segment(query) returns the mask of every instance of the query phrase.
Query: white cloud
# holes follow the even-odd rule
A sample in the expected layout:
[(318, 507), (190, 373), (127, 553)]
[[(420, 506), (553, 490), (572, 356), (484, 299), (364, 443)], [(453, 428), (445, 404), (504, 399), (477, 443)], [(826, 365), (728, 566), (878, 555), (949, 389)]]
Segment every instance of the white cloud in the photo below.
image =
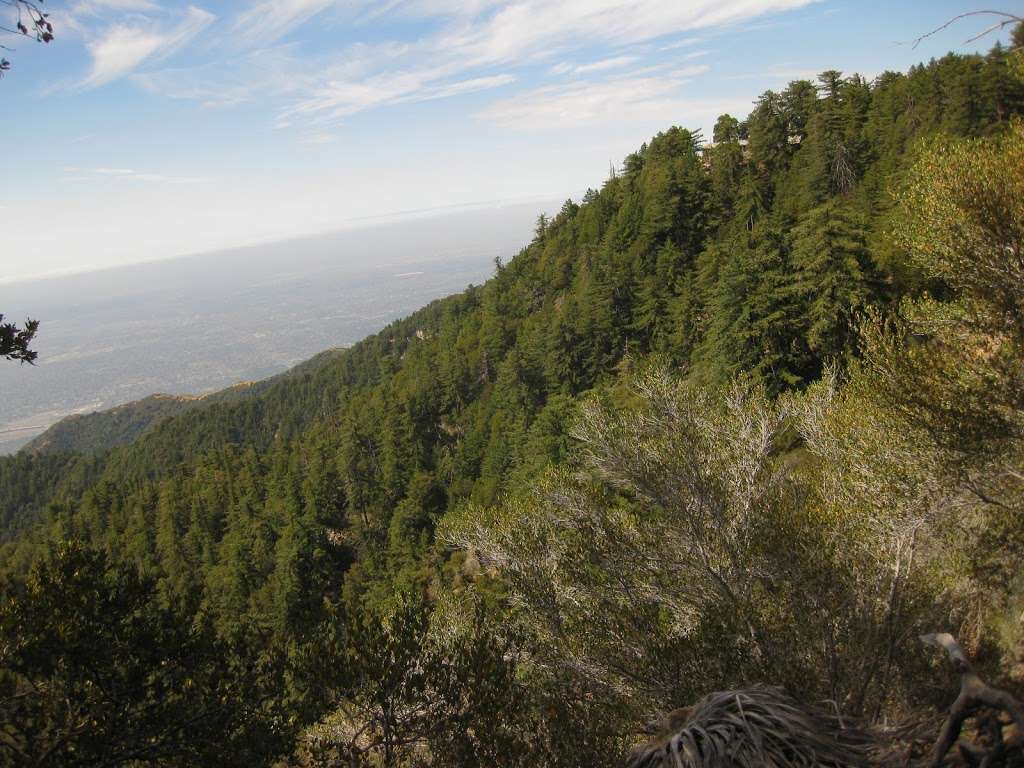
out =
[(403, 71), (378, 75), (362, 80), (330, 81), (314, 95), (297, 103), (282, 114), (279, 123), (283, 127), (296, 117), (310, 118), (320, 123), (330, 123), (359, 112), (378, 107), (395, 104), (439, 99), (499, 87), (513, 82), (515, 78), (510, 73), (459, 80), (445, 80), (451, 69), (445, 67), (430, 69)]
[[(475, 0), (462, 3), (454, 0), (256, 0), (225, 29), (223, 42), (230, 48), (232, 41), (255, 48), (230, 58), (208, 62), (196, 67), (138, 74), (135, 79), (148, 89), (174, 97), (194, 99), (212, 107), (262, 100), (278, 104), (277, 127), (302, 124), (305, 128), (332, 125), (354, 114), (397, 103), (443, 98), (507, 85), (516, 79), (518, 69), (542, 59), (604, 48), (609, 53), (604, 59), (557, 64), (551, 73), (589, 76), (636, 64), (651, 42), (666, 40), (665, 48), (678, 48), (698, 41), (692, 36), (673, 40), (686, 32), (742, 22), (807, 5), (819, 0)], [(378, 41), (350, 45), (344, 49), (312, 56), (265, 46), (330, 8), (351, 16), (350, 30), (360, 30), (381, 16), (431, 19), (427, 32), (410, 41)], [(272, 65), (260, 60), (268, 49)]]
[(395, 102), (420, 90), (440, 75), (428, 70), (420, 70), (378, 74), (366, 79), (336, 80), (327, 82), (312, 95), (300, 101), (283, 113), (283, 120), (300, 116), (311, 117), (320, 116), (328, 120), (336, 120), (361, 111)]
[(696, 44), (703, 41), (703, 38), (699, 37), (686, 37), (679, 40), (664, 45), (659, 48), (660, 51), (665, 51), (674, 50)]
[(169, 68), (133, 75), (133, 80), (147, 90), (170, 98), (194, 100), (208, 107), (225, 107), (262, 99), (272, 99), (305, 91), (313, 80), (306, 68), (292, 56), (288, 44), (271, 48), (255, 50), (232, 57), (230, 61), (215, 61), (196, 66)]
[(283, 37), (298, 25), (310, 19), (335, 4), (338, 0), (261, 0), (239, 16), (234, 26), (235, 31), (242, 42), (252, 44), (265, 44)]
[(480, 77), (438, 85), (410, 95), (405, 101), (423, 101), (449, 97), (498, 87), (512, 83), (516, 80), (515, 76), (506, 73), (492, 76)]
[(416, 19), (439, 17), (456, 17), (471, 18), (505, 3), (506, 0), (365, 0), (362, 21), (388, 16), (401, 16)]
[(89, 45), (89, 50), (93, 60), (92, 73), (82, 82), (85, 87), (95, 87), (111, 81), (126, 74), (155, 53), (164, 45), (164, 38), (158, 34), (148, 33), (126, 26), (119, 25), (112, 28), (100, 39)]
[(117, 24), (110, 28), (100, 37), (89, 43), (88, 47), (92, 60), (92, 71), (81, 83), (82, 87), (91, 88), (105, 84), (128, 74), (147, 60), (158, 60), (169, 55), (188, 42), (214, 21), (215, 15), (191, 5), (187, 10), (184, 19), (174, 28), (166, 31), (154, 30), (142, 25)]
[[(509, 82), (510, 74), (496, 77), (466, 77), (462, 74), (497, 65), (514, 66), (585, 45), (619, 46), (640, 43), (688, 31), (734, 23), (807, 5), (817, 0), (690, 0), (684, 3), (661, 0), (515, 0), (503, 3), (483, 2), (475, 4), (476, 13), (458, 13), (446, 3), (432, 6), (435, 12), (449, 18), (438, 32), (411, 45), (404, 54), (419, 58), (420, 65), (397, 69), (384, 63), (384, 71), (320, 83), (312, 95), (294, 105), (281, 116), (286, 123), (297, 117), (332, 120), (383, 105), (416, 98), (436, 98), (464, 91), (462, 83), (477, 83), (491, 87)], [(623, 54), (561, 70), (588, 75), (634, 63), (635, 57)], [(417, 2), (390, 3), (389, 9), (427, 9)]]
[(64, 167), (65, 172), (75, 174), (62, 177), (64, 181), (75, 182), (95, 181), (104, 179), (109, 180), (171, 184), (191, 184), (207, 182), (212, 179), (205, 177), (176, 176), (156, 173), (142, 172), (130, 168), (112, 167), (97, 167), (90, 170), (71, 167)]
[(706, 67), (693, 67), (669, 77), (646, 77), (628, 76), (601, 82), (583, 82), (566, 85), (541, 87), (497, 102), (478, 113), (477, 117), (505, 128), (524, 131), (539, 131), (603, 123), (654, 122), (662, 124), (692, 120), (721, 112), (723, 104), (686, 100), (679, 95), (680, 88), (687, 82), (686, 77), (706, 72)]
[(124, 12), (152, 12), (160, 10), (160, 6), (151, 0), (81, 0), (71, 7), (71, 13), (75, 15), (96, 15), (109, 10)]
[(508, 4), (489, 17), (453, 28), (442, 37), (442, 46), (447, 49), (458, 49), (475, 61), (491, 63), (545, 55), (586, 42), (620, 45), (642, 42), (687, 31), (732, 24), (768, 14), (805, 6), (817, 0), (689, 0), (685, 2), (667, 2), (663, 0), (568, 0), (561, 2), (546, 0), (520, 0)]
[(605, 59), (585, 64), (575, 65), (564, 62), (558, 64), (551, 68), (552, 74), (564, 74), (568, 73), (581, 74), (588, 74), (596, 72), (600, 72), (623, 67), (636, 62), (638, 57), (630, 55), (625, 55)]

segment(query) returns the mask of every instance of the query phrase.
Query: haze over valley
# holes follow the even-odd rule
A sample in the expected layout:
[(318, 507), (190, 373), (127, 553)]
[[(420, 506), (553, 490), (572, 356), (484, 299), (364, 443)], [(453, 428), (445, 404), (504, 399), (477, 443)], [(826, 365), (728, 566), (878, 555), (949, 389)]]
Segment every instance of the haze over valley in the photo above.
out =
[(550, 202), (531, 202), (388, 223), (312, 237), (36, 281), (0, 285), (5, 310), (12, 319), (39, 318), (38, 365), (5, 365), (0, 370), (0, 453), (12, 453), (66, 415), (105, 409), (155, 393), (200, 394), (279, 373), (323, 350), (349, 345), (431, 301), (483, 281), (494, 272), (494, 258), (509, 259), (529, 239), (537, 213), (555, 206)]

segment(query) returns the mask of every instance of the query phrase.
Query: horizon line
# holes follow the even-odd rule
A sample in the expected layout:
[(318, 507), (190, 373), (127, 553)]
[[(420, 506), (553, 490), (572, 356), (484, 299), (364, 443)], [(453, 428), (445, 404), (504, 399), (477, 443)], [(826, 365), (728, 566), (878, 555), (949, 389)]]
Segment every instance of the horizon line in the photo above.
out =
[[(421, 208), (400, 210), (343, 219), (338, 226), (299, 234), (272, 237), (218, 248), (204, 249), (167, 256), (136, 260), (114, 265), (75, 267), (52, 270), (36, 274), (10, 277), (0, 276), (0, 287), (24, 284), (97, 273), (234, 251), (319, 237), (361, 229), (369, 229), (376, 225), (421, 219), (440, 218), (446, 213), (465, 211), (495, 209), (507, 206), (551, 202), (562, 199), (560, 195), (549, 194), (466, 202)], [(582, 195), (583, 191), (578, 190), (569, 196)]]

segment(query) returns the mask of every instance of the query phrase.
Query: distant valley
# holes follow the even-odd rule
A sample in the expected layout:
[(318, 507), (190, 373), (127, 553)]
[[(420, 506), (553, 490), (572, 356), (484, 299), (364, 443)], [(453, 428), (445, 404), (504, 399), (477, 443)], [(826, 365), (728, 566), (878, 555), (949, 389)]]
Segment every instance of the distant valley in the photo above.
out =
[(12, 318), (37, 317), (42, 323), (36, 346), (40, 354), (38, 366), (0, 366), (0, 454), (13, 453), (65, 416), (90, 413), (156, 394), (197, 395), (277, 374), (325, 349), (346, 346), (432, 300), (488, 278), (496, 256), (506, 260), (528, 239), (537, 213), (555, 204), (535, 202), (386, 224), (308, 238), (77, 275), (0, 286), (3, 310)]

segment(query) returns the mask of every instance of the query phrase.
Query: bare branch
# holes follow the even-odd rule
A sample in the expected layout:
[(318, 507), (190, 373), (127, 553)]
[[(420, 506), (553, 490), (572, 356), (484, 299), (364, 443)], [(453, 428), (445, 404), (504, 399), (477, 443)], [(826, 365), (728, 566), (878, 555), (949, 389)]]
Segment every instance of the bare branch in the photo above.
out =
[(1024, 18), (1007, 12), (991, 10), (978, 10), (957, 14), (938, 27), (912, 40), (912, 48), (916, 49), (922, 41), (948, 28), (960, 20), (970, 17), (982, 15), (996, 16), (1002, 19), (978, 34), (966, 40), (964, 44), (971, 43), (992, 32), (1017, 23), (1024, 23)]

